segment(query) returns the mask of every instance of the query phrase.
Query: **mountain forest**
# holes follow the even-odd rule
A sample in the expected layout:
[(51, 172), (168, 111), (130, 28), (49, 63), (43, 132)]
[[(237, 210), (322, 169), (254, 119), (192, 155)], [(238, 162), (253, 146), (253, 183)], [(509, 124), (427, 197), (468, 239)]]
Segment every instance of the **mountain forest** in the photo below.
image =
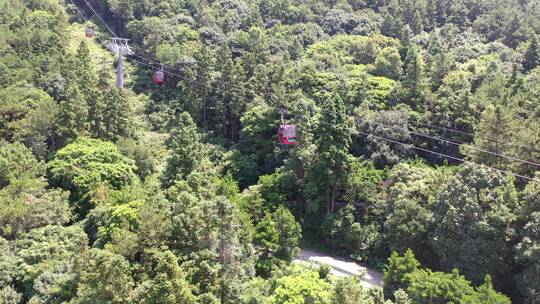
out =
[[(0, 304), (175, 304), (339, 304), (540, 303), (540, 0), (0, 0)], [(379, 288), (362, 285), (362, 275), (335, 276), (329, 265), (297, 262), (304, 248), (346, 258), (383, 272)]]

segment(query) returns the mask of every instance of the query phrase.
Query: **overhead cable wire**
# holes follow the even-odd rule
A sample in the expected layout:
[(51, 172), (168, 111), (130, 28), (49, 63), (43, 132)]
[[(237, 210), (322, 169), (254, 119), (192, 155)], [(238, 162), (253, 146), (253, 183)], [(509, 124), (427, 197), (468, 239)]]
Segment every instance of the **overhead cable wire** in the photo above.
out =
[[(475, 133), (466, 132), (447, 127), (435, 125), (436, 124), (428, 124), (416, 122), (416, 124), (425, 126), (429, 128), (433, 128), (454, 133), (475, 137)], [(85, 4), (102, 23), (115, 38), (119, 38), (118, 37), (108, 24), (96, 11), (88, 2), (87, 0), (82, 0)], [(540, 164), (527, 161), (521, 160), (507, 156), (499, 155), (499, 156), (504, 158), (511, 159), (532, 165), (536, 166), (540, 166)], [(136, 54), (132, 55), (139, 58), (154, 63), (152, 64), (163, 65), (162, 63), (145, 58)], [(453, 139), (445, 139), (444, 140), (449, 143), (453, 142), (461, 142), (463, 145), (465, 142)], [(173, 67), (166, 66), (170, 69), (182, 73), (182, 71)], [(481, 149), (477, 151), (481, 151), (490, 154), (495, 152), (484, 150), (486, 149)], [(417, 135), (426, 137), (431, 135), (421, 134), (423, 135), (415, 134)], [(488, 138), (489, 140), (494, 141), (499, 141), (492, 138)], [(518, 146), (527, 148), (528, 147), (520, 145)], [(76, 6), (72, 0), (70, 1)], [(472, 148), (476, 150), (478, 148)], [(367, 55), (368, 53), (363, 52)]]
[[(352, 132), (357, 133), (367, 136), (370, 136), (379, 139), (396, 144), (402, 145), (416, 150), (437, 155), (437, 156), (456, 161), (473, 164), (485, 167), (492, 169), (501, 173), (509, 174), (529, 181), (534, 179), (527, 176), (519, 174), (514, 172), (496, 168), (483, 164), (475, 162), (445, 154), (435, 151), (423, 148), (410, 144), (401, 142), (397, 140), (377, 135), (369, 132), (365, 132), (350, 128), (348, 129)], [(163, 71), (172, 76), (178, 77), (194, 83), (216, 89), (212, 85), (205, 84), (178, 74), (168, 71)], [(287, 109), (287, 113), (289, 113), (294, 116), (302, 118), (306, 120), (308, 119), (306, 116), (299, 114)], [(145, 66), (153, 67), (153, 65), (133, 59), (130, 60)], [(323, 121), (319, 121), (319, 123), (322, 123), (333, 126), (335, 125)], [(274, 109), (279, 110), (283, 108), (276, 108), (278, 107), (268, 106)], [(357, 122), (361, 121), (362, 119), (358, 117), (355, 117)], [(216, 90), (224, 90), (222, 89), (218, 89)], [(227, 92), (223, 93), (231, 94)]]
[[(401, 142), (397, 140), (377, 135), (369, 132), (365, 132), (355, 129), (349, 128), (350, 131), (364, 135), (369, 137), (373, 137), (384, 141), (400, 145), (411, 148), (416, 150), (425, 152), (442, 157), (446, 159), (450, 159), (456, 161), (477, 165), (488, 168), (492, 169), (501, 173), (509, 174), (529, 181), (533, 181), (533, 178), (510, 171), (496, 168), (480, 163), (475, 162), (465, 159), (445, 154), (431, 150), (415, 146), (416, 145)], [(309, 119), (303, 115), (297, 114), (293, 112), (289, 111), (291, 115), (305, 119)], [(333, 126), (333, 124), (323, 121), (319, 121), (319, 123), (323, 123), (328, 125)]]
[[(538, 167), (540, 167), (540, 163), (537, 163), (526, 160), (522, 160), (518, 158), (487, 150), (485, 147), (480, 147), (468, 146), (469, 148), (485, 153), (498, 156), (504, 158), (515, 161), (524, 163)], [(424, 137), (454, 145), (469, 144), (469, 142), (467, 142), (455, 139), (450, 139), (443, 137), (439, 137), (414, 131), (407, 131), (413, 134)], [(451, 131), (455, 133), (464, 134), (471, 136), (476, 135), (473, 133), (463, 132), (458, 130), (430, 124), (416, 123), (420, 125), (429, 126), (442, 130)], [(152, 63), (152, 64), (159, 65), (162, 63), (141, 56), (136, 54), (132, 56), (134, 56)], [(182, 71), (176, 68), (165, 65), (168, 69), (182, 73)], [(492, 138), (487, 138), (491, 141), (497, 141)], [(528, 148), (528, 147), (521, 145), (517, 146)], [(396, 125), (391, 127), (397, 127)], [(208, 79), (203, 77), (201, 78)], [(219, 81), (218, 82), (223, 83)]]
[[(411, 134), (434, 140), (448, 144), (455, 145), (459, 147), (461, 144), (457, 142), (443, 138), (438, 137), (413, 131), (412, 131), (407, 128), (401, 127), (396, 125), (392, 125), (380, 122), (368, 121), (364, 119), (354, 115), (352, 117), (359, 119), (365, 122), (385, 126), (391, 128), (402, 130)], [(517, 162), (519, 162), (530, 165), (540, 168), (540, 163), (532, 162), (533, 161), (524, 160), (510, 156), (500, 153), (490, 151), (485, 149), (472, 146), (467, 146), (467, 148), (492, 155), (500, 157)], [(320, 110), (329, 113), (333, 113), (332, 111), (325, 109)], [(351, 116), (346, 114), (338, 113), (338, 115), (344, 115)]]
[[(118, 36), (116, 34), (95, 10), (87, 1), (88, 0), (82, 0), (85, 4), (93, 13), (103, 24), (107, 29), (113, 36), (114, 38), (118, 38)], [(69, 1), (72, 1), (73, 4), (73, 1), (71, 0)]]
[[(427, 138), (448, 144), (459, 146), (462, 144), (467, 144), (469, 143), (458, 140), (453, 139), (449, 139), (442, 137), (438, 137), (431, 135), (409, 130), (398, 126), (385, 124), (378, 122), (371, 122), (373, 123), (393, 128), (399, 128), (405, 130), (410, 133), (419, 136)], [(540, 163), (524, 160), (511, 156), (487, 150), (484, 147), (466, 146), (470, 149), (496, 156), (510, 160), (523, 163), (534, 166), (540, 168)], [(143, 57), (139, 55), (135, 54), (133, 56), (137, 57), (143, 60), (145, 60), (154, 64), (159, 64), (161, 63)], [(180, 72), (180, 70), (167, 66), (167, 68)], [(188, 80), (192, 80), (184, 77), (180, 77)], [(327, 112), (330, 110), (320, 109)], [(445, 128), (443, 127), (437, 127), (440, 128)], [(473, 135), (475, 134), (467, 133)]]
[[(472, 137), (474, 138), (475, 134), (474, 133), (466, 132), (447, 127), (442, 126), (429, 123), (421, 123), (413, 120), (412, 125), (416, 127), (421, 126), (422, 126), (433, 129), (441, 130), (445, 132), (460, 134)], [(519, 143), (514, 143), (513, 146), (527, 149), (531, 149), (532, 148), (528, 145), (523, 144)], [(492, 137), (485, 138), (491, 142), (500, 142), (500, 139), (496, 139)], [(458, 142), (467, 143), (469, 142), (464, 142), (459, 140), (453, 139), (451, 140)], [(540, 149), (533, 148), (534, 151), (540, 152)]]
[[(368, 132), (364, 132), (356, 129), (355, 132), (368, 136), (373, 136), (373, 137), (398, 144), (404, 145), (417, 150), (430, 153), (453, 160), (485, 166), (503, 173), (511, 174), (517, 177), (533, 180), (529, 177), (512, 172), (500, 169), (481, 164), (464, 159), (441, 153), (431, 150), (415, 146), (411, 144), (403, 143), (396, 140), (382, 137)], [(389, 127), (402, 129), (412, 134), (452, 144), (458, 145), (458, 144), (447, 139), (442, 139), (437, 137), (410, 131), (407, 129), (397, 126), (374, 122), (371, 123), (381, 124)], [(163, 68), (163, 72), (176, 77), (216, 90), (222, 90), (223, 93), (228, 94), (232, 94), (222, 89), (218, 89), (208, 84), (200, 82), (172, 72)], [(512, 160), (540, 167), (540, 164), (515, 158), (501, 154), (477, 148), (469, 147), (483, 152), (506, 158)], [(146, 58), (136, 54), (131, 57), (136, 57), (149, 62), (154, 63), (151, 64), (131, 58), (130, 60), (154, 69), (154, 65), (158, 62)], [(105, 22), (87, 2), (83, 0), (91, 9), (94, 13), (103, 23), (116, 38), (116, 35)], [(360, 117), (347, 115), (348, 118), (355, 118), (359, 122), (366, 121)], [(241, 96), (236, 96), (245, 100), (250, 101), (249, 99)], [(330, 113), (333, 113), (331, 111), (324, 109), (320, 110)], [(81, 12), (77, 9), (80, 15), (85, 19)], [(294, 114), (292, 115), (304, 117), (304, 116), (292, 113)], [(279, 110), (280, 108), (269, 106)], [(337, 113), (339, 115), (345, 115), (347, 114)], [(68, 0), (70, 1), (76, 6), (73, 2), (73, 0)], [(172, 70), (181, 71), (173, 68)]]
[(87, 21), (88, 23), (88, 20), (80, 10), (78, 6), (75, 4), (73, 0), (69, 0), (74, 7), (75, 9), (82, 18), (86, 24)]
[[(431, 150), (419, 147), (409, 144), (386, 138), (367, 132), (357, 130), (353, 131), (364, 135), (371, 136), (391, 142), (411, 147), (413, 149), (429, 153), (450, 159), (466, 163), (470, 163), (488, 167), (503, 173), (511, 174), (517, 177), (529, 180), (532, 180), (532, 178), (513, 172), (496, 168), (479, 163), (474, 162), (464, 159), (441, 153)], [(222, 93), (232, 94), (222, 89), (216, 88), (211, 85), (203, 83), (169, 71), (164, 70), (164, 72), (176, 77), (213, 89), (218, 90), (222, 90)], [(139, 61), (140, 60), (130, 59), (133, 61), (148, 67), (155, 67), (151, 64), (147, 63)], [(366, 121), (361, 118), (354, 116), (346, 116), (349, 118), (356, 118), (357, 121)], [(305, 116), (300, 115), (293, 112), (289, 110), (286, 110), (290, 113), (295, 116), (299, 116), (305, 118)], [(269, 106), (270, 107), (279, 110), (280, 108)], [(246, 98), (240, 97), (246, 100), (250, 100)], [(337, 113), (340, 115), (347, 115), (345, 114)], [(324, 111), (329, 112), (328, 109)], [(151, 60), (148, 61), (152, 62)]]
[(418, 125), (423, 126), (430, 128), (433, 128), (454, 133), (465, 135), (473, 137), (476, 135), (473, 133), (461, 131), (451, 128), (437, 125), (428, 123), (427, 125), (426, 123), (414, 122)]

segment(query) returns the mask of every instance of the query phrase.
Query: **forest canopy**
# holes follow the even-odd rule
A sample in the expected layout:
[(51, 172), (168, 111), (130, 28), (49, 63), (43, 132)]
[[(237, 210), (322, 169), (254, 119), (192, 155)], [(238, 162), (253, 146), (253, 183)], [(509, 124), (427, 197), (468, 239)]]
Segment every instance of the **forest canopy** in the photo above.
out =
[[(540, 135), (540, 2), (536, 0), (301, 0), (64, 0), (0, 0), (0, 269), (0, 303), (240, 303), (249, 304), (292, 303), (540, 303)], [(347, 257), (384, 273), (380, 287), (366, 288), (361, 277), (333, 275), (327, 265), (315, 266), (295, 262), (302, 249), (315, 249), (328, 254)], [(111, 38), (129, 38), (120, 55)]]

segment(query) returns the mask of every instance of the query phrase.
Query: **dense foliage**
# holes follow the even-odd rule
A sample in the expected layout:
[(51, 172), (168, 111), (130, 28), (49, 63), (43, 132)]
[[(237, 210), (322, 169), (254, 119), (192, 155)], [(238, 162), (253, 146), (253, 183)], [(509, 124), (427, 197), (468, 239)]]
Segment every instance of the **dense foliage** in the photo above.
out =
[[(175, 0), (153, 1), (123, 0), (0, 0), (0, 277), (0, 303), (500, 303), (540, 303), (540, 85), (540, 2), (536, 0), (301, 0)], [(366, 289), (356, 277), (336, 278), (325, 265), (319, 268), (293, 264), (302, 244), (344, 255), (384, 270), (383, 289)], [(116, 58), (105, 48), (112, 32), (129, 39), (136, 56), (125, 56), (126, 89), (117, 89), (114, 84)], [(297, 145), (285, 148), (276, 141), (280, 107), (286, 110), (285, 120), (297, 126)], [(165, 85), (156, 85), (150, 79), (161, 62), (165, 67)], [(85, 26), (96, 30), (94, 38), (84, 38)], [(90, 7), (111, 27), (106, 27)]]

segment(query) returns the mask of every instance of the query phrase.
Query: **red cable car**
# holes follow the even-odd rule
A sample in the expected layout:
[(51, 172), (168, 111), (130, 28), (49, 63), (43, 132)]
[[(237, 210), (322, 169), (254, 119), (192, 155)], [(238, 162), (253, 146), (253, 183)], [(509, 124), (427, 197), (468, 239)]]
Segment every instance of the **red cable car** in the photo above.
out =
[(285, 111), (282, 109), (280, 109), (281, 119), (281, 123), (278, 132), (278, 141), (283, 145), (295, 145), (296, 143), (296, 131), (294, 126), (289, 124), (285, 124), (284, 119), (284, 115)]
[(158, 85), (163, 85), (165, 82), (165, 76), (163, 71), (163, 67), (161, 67), (161, 69), (154, 72), (153, 77), (153, 82)]
[(296, 131), (294, 126), (292, 125), (283, 124), (279, 126), (278, 135), (278, 139), (281, 144), (286, 145), (295, 145), (296, 143)]
[(93, 37), (95, 33), (93, 29), (89, 27), (88, 26), (85, 30), (85, 35), (87, 38), (91, 38)]

